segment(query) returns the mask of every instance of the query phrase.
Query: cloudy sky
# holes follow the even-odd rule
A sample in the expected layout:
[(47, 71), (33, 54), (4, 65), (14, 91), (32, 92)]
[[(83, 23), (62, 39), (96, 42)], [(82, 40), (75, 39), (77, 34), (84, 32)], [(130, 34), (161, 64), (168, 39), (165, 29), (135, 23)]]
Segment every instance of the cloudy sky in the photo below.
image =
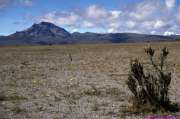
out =
[(127, 32), (137, 33), (154, 34), (160, 34), (165, 35), (176, 34), (180, 34), (180, 0), (0, 0), (0, 35), (6, 35), (10, 34), (14, 32), (23, 30), (29, 27), (34, 23), (38, 23), (42, 21), (51, 22), (57, 25), (66, 29), (71, 32), (94, 32), (103, 33), (110, 32), (108, 33)]

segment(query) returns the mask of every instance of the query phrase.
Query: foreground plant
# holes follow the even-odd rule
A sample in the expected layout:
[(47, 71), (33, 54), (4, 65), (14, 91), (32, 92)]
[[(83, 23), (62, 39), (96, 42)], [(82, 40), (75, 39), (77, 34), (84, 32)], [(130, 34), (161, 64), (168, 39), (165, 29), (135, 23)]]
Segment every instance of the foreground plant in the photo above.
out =
[(159, 61), (160, 62), (156, 63), (154, 58), (155, 52), (155, 50), (150, 47), (149, 47), (144, 50), (149, 57), (151, 68), (151, 70), (144, 70), (144, 66), (143, 65), (138, 59), (131, 61), (130, 67), (130, 71), (127, 82), (128, 87), (131, 91), (133, 94), (133, 106), (136, 110), (137, 111), (146, 111), (150, 112), (161, 111), (165, 112), (168, 111), (176, 111), (177, 109), (170, 101), (168, 95), (169, 86), (171, 82), (171, 74), (172, 73), (167, 70), (167, 64), (166, 60), (169, 53), (168, 49), (166, 47), (162, 49), (160, 54)]

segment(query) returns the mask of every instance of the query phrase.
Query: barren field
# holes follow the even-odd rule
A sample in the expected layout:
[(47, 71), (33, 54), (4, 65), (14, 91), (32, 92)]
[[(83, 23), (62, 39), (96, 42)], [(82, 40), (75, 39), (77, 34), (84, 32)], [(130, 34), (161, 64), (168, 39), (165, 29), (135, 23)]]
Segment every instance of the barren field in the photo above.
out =
[[(114, 44), (92, 45), (72, 45), (50, 46), (23, 46), (1, 47), (0, 48), (0, 119), (143, 119), (144, 114), (132, 114), (125, 111), (131, 105), (131, 93), (128, 89), (125, 83), (129, 69), (129, 61), (134, 58), (138, 58), (146, 64), (148, 59), (143, 49), (143, 48), (149, 44), (140, 43), (138, 44)], [(180, 42), (165, 42), (161, 43), (151, 43), (152, 47), (158, 49), (165, 46), (169, 47), (170, 53), (168, 61), (172, 66), (173, 82), (172, 80), (170, 91), (170, 97), (172, 101), (180, 104)]]

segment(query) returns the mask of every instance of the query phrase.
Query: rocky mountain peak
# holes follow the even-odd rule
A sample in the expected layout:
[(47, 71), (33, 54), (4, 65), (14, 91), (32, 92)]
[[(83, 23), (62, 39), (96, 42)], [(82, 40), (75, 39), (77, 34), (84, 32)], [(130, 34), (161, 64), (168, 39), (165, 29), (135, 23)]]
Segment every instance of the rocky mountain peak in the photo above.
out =
[(26, 30), (27, 34), (31, 35), (32, 36), (41, 37), (46, 36), (50, 37), (48, 36), (57, 37), (66, 37), (70, 36), (70, 33), (66, 31), (66, 30), (51, 23), (47, 22), (42, 22), (38, 24), (35, 24), (30, 28)]

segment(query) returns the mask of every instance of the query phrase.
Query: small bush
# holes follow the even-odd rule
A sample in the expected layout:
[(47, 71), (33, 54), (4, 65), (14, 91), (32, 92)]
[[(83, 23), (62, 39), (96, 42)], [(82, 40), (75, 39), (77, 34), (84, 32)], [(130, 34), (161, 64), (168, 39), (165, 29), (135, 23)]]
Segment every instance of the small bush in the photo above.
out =
[(154, 58), (155, 50), (150, 47), (145, 49), (145, 52), (148, 56), (150, 60), (150, 65), (152, 66), (152, 70), (144, 70), (144, 67), (142, 63), (137, 59), (131, 61), (130, 66), (130, 71), (127, 82), (128, 87), (133, 94), (133, 106), (136, 110), (137, 111), (146, 111), (150, 112), (161, 111), (165, 112), (168, 111), (175, 111), (177, 110), (176, 106), (173, 106), (170, 101), (168, 95), (169, 86), (171, 82), (171, 72), (168, 72), (166, 62), (167, 57), (169, 53), (168, 49), (166, 47), (162, 49), (160, 55), (158, 64), (157, 61), (156, 63)]

